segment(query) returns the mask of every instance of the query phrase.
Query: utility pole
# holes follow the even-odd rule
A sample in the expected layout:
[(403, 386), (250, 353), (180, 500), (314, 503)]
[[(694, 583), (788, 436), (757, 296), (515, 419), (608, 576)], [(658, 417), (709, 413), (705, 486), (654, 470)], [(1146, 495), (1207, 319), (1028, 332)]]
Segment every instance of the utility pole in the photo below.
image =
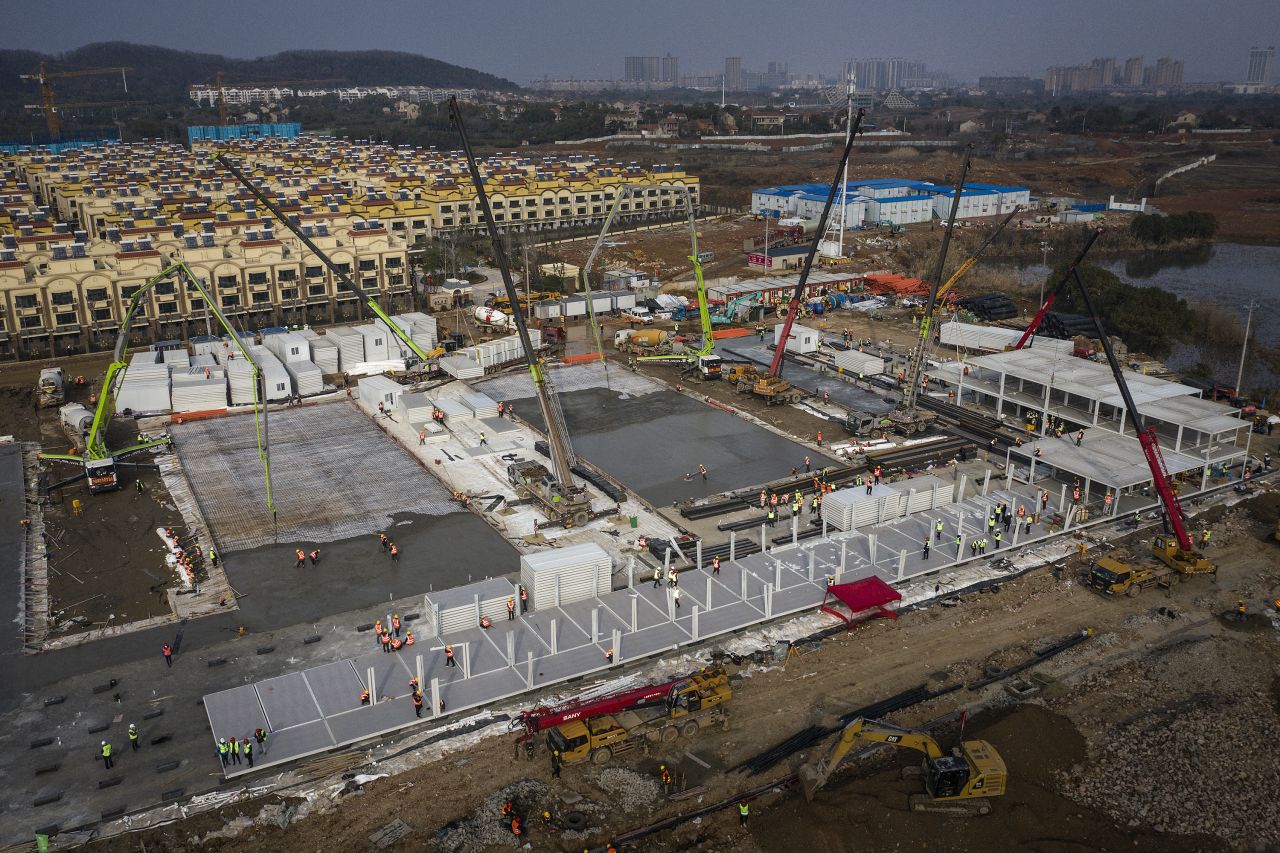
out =
[(1235, 385), (1235, 393), (1237, 397), (1243, 397), (1241, 386), (1243, 379), (1245, 360), (1251, 325), (1252, 314), (1258, 305), (1255, 301), (1251, 300), (1245, 308), (1247, 309), (1247, 317), (1244, 337)]

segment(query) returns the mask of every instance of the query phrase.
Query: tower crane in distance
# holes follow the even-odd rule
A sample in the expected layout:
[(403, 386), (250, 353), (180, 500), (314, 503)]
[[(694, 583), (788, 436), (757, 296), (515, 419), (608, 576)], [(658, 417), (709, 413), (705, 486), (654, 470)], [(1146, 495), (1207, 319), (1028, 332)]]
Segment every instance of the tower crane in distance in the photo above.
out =
[(125, 102), (81, 102), (59, 105), (56, 101), (55, 91), (51, 80), (120, 73), (124, 91), (128, 93), (126, 72), (133, 69), (129, 67), (106, 67), (49, 72), (46, 63), (42, 61), (36, 73), (21, 75), (21, 79), (35, 81), (40, 91), (41, 103), (37, 105), (29, 105), (28, 109), (37, 109), (43, 111), (51, 140), (56, 141), (61, 137), (61, 120), (58, 109), (69, 109), (73, 107), (105, 106), (118, 105)]

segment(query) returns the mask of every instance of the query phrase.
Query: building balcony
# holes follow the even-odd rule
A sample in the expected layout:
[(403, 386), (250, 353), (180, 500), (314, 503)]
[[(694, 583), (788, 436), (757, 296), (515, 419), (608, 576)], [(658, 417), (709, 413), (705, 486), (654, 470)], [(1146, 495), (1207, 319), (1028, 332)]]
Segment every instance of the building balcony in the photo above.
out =
[(78, 323), (68, 323), (58, 324), (54, 330), (54, 334), (78, 334), (81, 330), (82, 326)]
[(36, 326), (21, 329), (21, 334), (23, 338), (40, 337), (46, 336), (47, 332), (43, 326)]

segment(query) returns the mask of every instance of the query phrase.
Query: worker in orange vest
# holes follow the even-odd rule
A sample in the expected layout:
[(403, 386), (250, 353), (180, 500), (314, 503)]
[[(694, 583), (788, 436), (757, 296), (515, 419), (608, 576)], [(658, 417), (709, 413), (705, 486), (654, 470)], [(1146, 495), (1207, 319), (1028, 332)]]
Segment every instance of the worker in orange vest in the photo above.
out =
[(363, 689), (360, 695), (360, 705), (366, 705), (370, 703), (370, 693), (368, 689)]
[(482, 615), (480, 619), (480, 627), (486, 630), (491, 627), (491, 621), (487, 615)]
[(409, 630), (406, 634), (405, 642), (405, 646), (410, 646), (414, 645), (415, 641), (412, 632)]
[(524, 585), (520, 585), (519, 592), (520, 590), (521, 613), (527, 612), (528, 606), (528, 593)]
[(398, 614), (393, 614), (392, 623), (392, 628), (396, 637), (400, 637), (401, 627), (401, 622)]
[(514, 620), (515, 616), (515, 604), (514, 597), (509, 597), (506, 603), (508, 618), (509, 621)]
[(398, 561), (399, 551), (398, 546), (393, 542), (390, 546), (390, 556), (393, 561)]
[(385, 532), (380, 531), (378, 534), (379, 539), (381, 548), (385, 551), (389, 548), (390, 541)]
[(823, 440), (822, 433), (819, 429), (816, 434), (816, 443), (818, 446), (822, 446)]
[(399, 637), (391, 639), (392, 650), (397, 652), (403, 647), (403, 642)]
[(389, 653), (391, 650), (391, 638), (390, 634), (384, 631), (380, 636), (380, 640), (384, 653)]
[(306, 556), (303, 550), (299, 548), (295, 549), (296, 560), (295, 568), (300, 568), (304, 566), (306, 562)]
[(320, 551), (318, 548), (314, 548), (309, 554), (311, 565), (314, 566), (317, 564), (320, 556)]
[(382, 624), (380, 619), (375, 621), (374, 631), (375, 637), (375, 645), (379, 644), (383, 629)]
[(718, 555), (713, 557), (712, 564), (712, 571), (714, 575), (718, 575), (720, 572), (720, 559)]
[(457, 667), (453, 646), (451, 644), (446, 646), (444, 650), (446, 658), (446, 667)]

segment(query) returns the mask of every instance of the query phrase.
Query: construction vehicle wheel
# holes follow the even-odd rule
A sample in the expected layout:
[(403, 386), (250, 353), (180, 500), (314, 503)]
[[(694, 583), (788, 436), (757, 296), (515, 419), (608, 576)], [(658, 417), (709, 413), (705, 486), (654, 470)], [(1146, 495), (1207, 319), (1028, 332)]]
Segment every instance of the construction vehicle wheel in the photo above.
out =
[(594, 750), (591, 754), (591, 760), (593, 764), (600, 765), (606, 765), (612, 760), (612, 749), (606, 746)]
[(588, 524), (590, 520), (589, 514), (585, 511), (581, 511), (574, 514), (572, 518), (573, 525), (577, 527), (582, 527)]
[(985, 799), (981, 799), (976, 805), (977, 814), (986, 816), (991, 813), (991, 805), (989, 801)]
[(674, 725), (663, 728), (661, 735), (661, 742), (669, 744), (674, 742), (678, 739), (680, 732)]
[(1140, 595), (1142, 588), (1138, 583), (1132, 583), (1127, 592), (1128, 596), (1135, 598)]
[(699, 723), (695, 720), (691, 720), (684, 723), (680, 728), (680, 735), (687, 739), (691, 739), (695, 737), (699, 730)]

